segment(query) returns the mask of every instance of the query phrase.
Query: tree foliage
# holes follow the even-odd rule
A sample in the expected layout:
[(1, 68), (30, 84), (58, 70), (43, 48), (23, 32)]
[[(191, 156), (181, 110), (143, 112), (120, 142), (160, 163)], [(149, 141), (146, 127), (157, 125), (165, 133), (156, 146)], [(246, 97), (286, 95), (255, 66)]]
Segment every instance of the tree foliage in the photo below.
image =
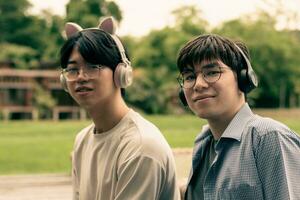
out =
[(114, 16), (116, 20), (121, 21), (122, 17), (121, 12), (117, 4), (113, 2), (109, 1), (110, 2), (103, 0), (70, 0), (66, 7), (67, 15), (66, 17), (66, 21), (70, 21), (75, 22), (79, 24), (84, 28), (97, 26), (99, 22), (99, 18), (102, 16), (110, 15)]
[[(300, 104), (299, 80), (300, 74), (300, 57), (298, 56), (300, 49), (299, 31), (281, 30), (276, 29), (277, 18), (265, 12), (259, 12), (239, 19), (228, 21), (216, 28), (210, 30), (207, 22), (201, 18), (201, 12), (192, 7), (184, 7), (174, 11), (176, 24), (172, 27), (166, 27), (160, 30), (154, 30), (144, 37), (139, 39), (132, 53), (134, 66), (145, 71), (145, 75), (141, 77), (137, 77), (136, 83), (139, 87), (134, 87), (133, 92), (129, 96), (129, 101), (142, 108), (151, 113), (177, 112), (178, 103), (173, 100), (177, 95), (179, 89), (174, 87), (177, 74), (176, 63), (176, 57), (181, 46), (198, 35), (205, 33), (215, 33), (229, 37), (244, 42), (249, 47), (252, 59), (252, 64), (259, 77), (259, 87), (251, 93), (248, 98), (250, 103), (257, 107), (288, 107), (295, 106)], [(155, 98), (154, 95), (161, 96)]]
[(279, 31), (275, 29), (276, 21), (266, 13), (258, 13), (256, 19), (252, 20), (248, 18), (240, 20), (235, 20), (225, 23), (219, 28), (215, 30), (217, 32), (235, 39), (244, 41), (249, 48), (252, 56), (252, 64), (259, 77), (260, 82), (259, 87), (254, 93), (256, 106), (263, 107), (288, 107), (292, 104), (291, 99), (295, 98), (299, 94), (294, 93), (298, 83), (294, 81), (300, 76), (298, 68), (300, 62), (299, 57), (294, 55), (299, 54), (300, 48), (299, 38), (295, 37), (292, 31), (283, 30)]
[[(28, 10), (31, 6), (28, 0), (18, 0), (10, 1), (0, 0), (0, 15), (1, 13), (0, 22), (0, 43), (11, 44), (11, 46), (20, 45), (21, 50), (16, 52), (16, 55), (12, 56), (13, 52), (9, 53), (11, 57), (19, 58), (20, 51), (24, 52), (24, 47), (31, 48), (35, 53), (31, 56), (32, 63), (38, 63), (44, 61), (57, 63), (58, 57), (58, 51), (64, 40), (62, 36), (64, 24), (67, 21), (73, 21), (85, 27), (95, 27), (99, 22), (99, 17), (106, 15), (113, 15), (118, 20), (122, 19), (121, 11), (119, 9), (118, 5), (113, 2), (102, 0), (72, 0), (68, 3), (66, 8), (67, 12), (66, 18), (52, 14), (51, 12), (44, 10), (42, 14), (38, 16), (28, 14)], [(1, 50), (0, 55), (3, 59), (7, 53), (2, 52)], [(17, 65), (15, 66), (18, 68), (21, 66)], [(32, 66), (28, 66), (28, 68), (32, 68)]]
[(9, 61), (14, 63), (18, 68), (26, 69), (30, 68), (27, 66), (31, 66), (33, 68), (37, 67), (37, 63), (35, 59), (31, 59), (34, 58), (37, 56), (37, 51), (31, 48), (32, 47), (18, 45), (7, 43), (0, 43), (0, 49), (6, 50), (0, 53), (0, 61)]
[[(28, 69), (37, 68), (41, 66), (41, 63), (49, 63), (53, 66), (58, 67), (58, 53), (64, 39), (62, 36), (64, 24), (67, 20), (73, 20), (85, 27), (95, 27), (98, 23), (99, 17), (106, 15), (111, 15), (115, 16), (117, 20), (121, 20), (122, 16), (117, 4), (113, 2), (107, 2), (103, 0), (71, 0), (67, 7), (67, 17), (65, 18), (55, 15), (45, 10), (39, 16), (31, 15), (27, 12), (31, 5), (28, 0), (16, 0), (10, 1), (0, 0), (0, 50), (0, 61), (8, 62), (7, 61), (14, 63), (13, 67), (17, 68)], [(41, 115), (46, 115), (48, 110), (56, 104), (54, 98), (45, 90), (40, 85), (40, 83), (35, 83), (35, 93), (34, 104), (40, 111)]]
[[(176, 79), (178, 72), (176, 65), (176, 59), (179, 49), (188, 41), (204, 33), (216, 33), (242, 41), (249, 47), (252, 60), (251, 61), (254, 69), (257, 73), (260, 81), (259, 88), (250, 93), (249, 98), (254, 106), (261, 107), (285, 107), (300, 106), (300, 55), (300, 31), (286, 28), (278, 29), (278, 22), (288, 11), (283, 9), (281, 5), (277, 5), (277, 13), (269, 13), (262, 11), (237, 19), (225, 22), (213, 30), (202, 16), (202, 12), (194, 6), (185, 6), (174, 11), (173, 14), (175, 19), (174, 23), (159, 30), (153, 30), (146, 35), (138, 38), (131, 36), (127, 36), (122, 38), (131, 58), (132, 64), (135, 69), (135, 80), (133, 86), (127, 89), (127, 95), (126, 100), (132, 105), (149, 113), (162, 113), (183, 112), (177, 96), (179, 88)], [(99, 17), (106, 15), (113, 15), (118, 21), (122, 21), (122, 14), (118, 6), (114, 1), (104, 0), (70, 0), (66, 7), (66, 17), (57, 16), (47, 11), (38, 16), (29, 15), (28, 10), (31, 6), (28, 0), (18, 0), (10, 1), (0, 0), (0, 49), (0, 61), (13, 61), (16, 68), (37, 68), (41, 62), (52, 62), (57, 63), (59, 49), (63, 42), (63, 28), (65, 22), (72, 21), (80, 24), (83, 28), (96, 26), (99, 22)], [(288, 25), (293, 24), (291, 20), (294, 15), (288, 14)], [(270, 0), (264, 0), (267, 4)], [(39, 104), (44, 105), (42, 100)]]
[(143, 71), (143, 75), (137, 76), (133, 88), (128, 90), (128, 101), (134, 105), (144, 110), (149, 113), (169, 113), (180, 112), (180, 108), (177, 96), (178, 88), (176, 78), (178, 74), (176, 63), (176, 56), (181, 46), (197, 34), (204, 33), (205, 27), (207, 23), (205, 20), (196, 17), (198, 12), (194, 7), (184, 7), (174, 11), (175, 20), (176, 22), (174, 26), (170, 27), (166, 27), (160, 30), (153, 30), (147, 35), (139, 39), (135, 42), (131, 52), (133, 59), (132, 64), (136, 69)]

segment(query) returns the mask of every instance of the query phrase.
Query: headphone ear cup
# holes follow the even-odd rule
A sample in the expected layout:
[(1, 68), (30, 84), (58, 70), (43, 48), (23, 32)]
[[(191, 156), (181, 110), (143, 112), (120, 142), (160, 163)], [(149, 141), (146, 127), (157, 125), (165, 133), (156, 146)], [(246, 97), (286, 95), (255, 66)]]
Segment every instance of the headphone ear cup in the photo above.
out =
[(252, 69), (251, 67), (250, 71), (249, 69), (247, 75), (248, 79), (248, 83), (249, 81), (248, 86), (248, 91), (246, 92), (250, 92), (250, 91), (258, 86), (258, 79), (256, 74)]
[(64, 77), (62, 73), (60, 76), (60, 82), (63, 89), (67, 92), (68, 92), (68, 89), (65, 77)]
[(124, 63), (119, 63), (116, 68), (114, 74), (114, 82), (117, 87), (121, 88), (125, 88), (131, 85), (132, 83), (133, 76), (132, 72), (132, 68), (131, 66)]
[(246, 64), (246, 69), (242, 69), (238, 75), (238, 85), (240, 90), (246, 94), (248, 93), (256, 87), (258, 86), (258, 80), (256, 75), (253, 69), (249, 60), (245, 54), (237, 44), (234, 44), (235, 46), (242, 56)]
[(240, 72), (238, 83), (239, 88), (242, 92), (246, 93), (248, 84), (247, 77), (247, 71), (246, 69), (242, 69)]
[(187, 107), (185, 106), (188, 106), (186, 98), (184, 93), (182, 89), (180, 89), (179, 94), (179, 98), (181, 102), (183, 105), (183, 106)]
[(248, 67), (248, 73), (246, 69), (242, 69), (240, 73), (239, 86), (240, 90), (245, 93), (249, 93), (252, 90), (257, 87), (258, 83), (258, 80), (256, 75), (255, 72)]

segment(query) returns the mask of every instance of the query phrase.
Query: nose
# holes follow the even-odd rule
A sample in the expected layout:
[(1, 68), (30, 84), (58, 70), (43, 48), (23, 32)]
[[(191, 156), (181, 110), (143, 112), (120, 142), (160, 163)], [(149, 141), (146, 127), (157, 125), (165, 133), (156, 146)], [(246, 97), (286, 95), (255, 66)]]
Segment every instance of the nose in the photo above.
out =
[(205, 88), (207, 88), (209, 86), (207, 82), (205, 80), (202, 74), (200, 72), (197, 76), (196, 80), (195, 81), (194, 90)]
[(88, 75), (84, 69), (83, 71), (82, 67), (78, 72), (77, 79), (80, 80), (84, 79), (84, 80), (88, 79)]

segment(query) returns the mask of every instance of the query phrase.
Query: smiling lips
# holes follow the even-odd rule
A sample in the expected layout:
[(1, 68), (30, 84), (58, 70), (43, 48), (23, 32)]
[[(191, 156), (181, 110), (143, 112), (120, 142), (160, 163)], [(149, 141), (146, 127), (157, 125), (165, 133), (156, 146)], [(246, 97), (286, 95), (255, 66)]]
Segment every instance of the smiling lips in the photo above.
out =
[(210, 98), (214, 98), (214, 96), (212, 95), (200, 95), (202, 96), (197, 96), (193, 98), (192, 97), (193, 102), (202, 101)]
[(75, 92), (79, 92), (77, 93), (84, 92), (88, 92), (93, 90), (93, 89), (88, 87), (82, 86), (78, 87), (75, 89)]

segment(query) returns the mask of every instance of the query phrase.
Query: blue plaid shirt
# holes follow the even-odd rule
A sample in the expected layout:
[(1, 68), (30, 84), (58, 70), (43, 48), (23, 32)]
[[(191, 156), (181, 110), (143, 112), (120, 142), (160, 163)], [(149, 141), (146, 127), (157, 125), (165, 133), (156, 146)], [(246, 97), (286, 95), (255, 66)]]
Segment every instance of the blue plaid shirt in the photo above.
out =
[[(269, 200), (300, 200), (300, 137), (283, 124), (269, 118), (264, 118), (253, 114), (247, 103), (246, 103), (236, 115), (225, 130), (215, 148), (217, 154), (206, 175), (203, 185), (204, 199), (211, 200), (219, 199), (242, 200), (260, 200), (264, 199)], [(204, 149), (210, 142), (211, 134), (208, 126), (204, 126), (202, 131), (196, 139), (193, 155), (192, 167), (188, 183), (191, 184), (191, 178), (198, 175), (194, 172), (197, 166), (201, 164), (201, 160), (204, 155)]]

